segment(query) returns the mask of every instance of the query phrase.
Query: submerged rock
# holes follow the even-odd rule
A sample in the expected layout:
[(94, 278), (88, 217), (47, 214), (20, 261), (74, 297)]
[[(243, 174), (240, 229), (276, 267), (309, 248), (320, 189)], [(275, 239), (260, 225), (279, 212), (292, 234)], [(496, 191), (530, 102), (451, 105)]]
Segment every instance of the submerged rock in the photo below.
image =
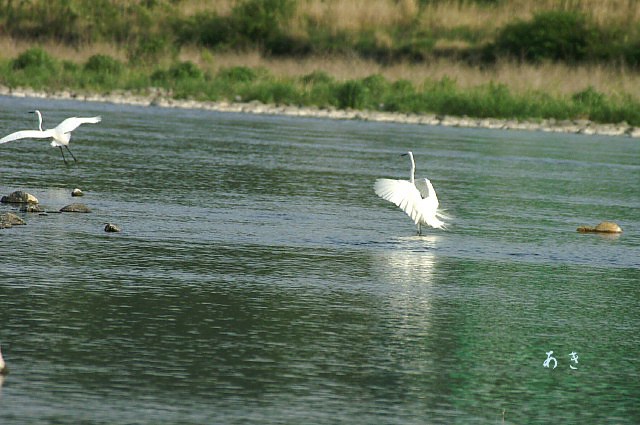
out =
[(91, 212), (90, 208), (85, 205), (86, 204), (76, 203), (72, 203), (60, 209), (60, 212), (64, 212), (83, 213), (89, 213)]
[(84, 194), (81, 189), (77, 188), (76, 188), (71, 192), (71, 196), (75, 197), (79, 197), (84, 196)]
[(31, 213), (42, 213), (46, 211), (40, 206), (36, 204), (25, 204), (27, 205), (23, 205), (20, 209), (20, 212)]
[(104, 229), (105, 232), (121, 232), (121, 228), (118, 226), (114, 224), (110, 223), (106, 223)]
[(26, 225), (26, 222), (22, 219), (16, 215), (12, 213), (2, 213), (4, 214), (0, 214), (0, 228), (9, 228), (15, 225)]
[(7, 196), (3, 196), (0, 198), (0, 202), (5, 203), (28, 203), (37, 204), (39, 203), (38, 199), (34, 196), (26, 192), (20, 191), (15, 191)]
[(577, 227), (577, 231), (583, 233), (595, 232), (604, 233), (621, 233), (622, 231), (621, 227), (617, 224), (613, 222), (606, 221), (599, 223), (596, 227), (584, 226)]

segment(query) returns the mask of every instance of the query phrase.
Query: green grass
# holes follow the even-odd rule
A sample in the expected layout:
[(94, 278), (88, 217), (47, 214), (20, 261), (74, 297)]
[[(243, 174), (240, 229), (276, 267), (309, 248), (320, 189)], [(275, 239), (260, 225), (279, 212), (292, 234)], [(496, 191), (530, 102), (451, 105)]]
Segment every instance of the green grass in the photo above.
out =
[(106, 93), (121, 89), (129, 90), (135, 93), (145, 93), (152, 87), (162, 88), (175, 98), (205, 101), (258, 101), (270, 104), (346, 108), (407, 113), (431, 113), (449, 115), (534, 120), (546, 118), (567, 119), (587, 119), (604, 123), (616, 123), (625, 121), (631, 125), (640, 126), (640, 103), (628, 96), (608, 96), (590, 87), (568, 96), (552, 96), (541, 92), (513, 93), (506, 85), (491, 83), (463, 89), (452, 79), (427, 80), (419, 86), (405, 80), (392, 82), (379, 75), (372, 75), (365, 78), (340, 81), (323, 72), (316, 72), (297, 78), (277, 78), (264, 68), (234, 67), (223, 69), (214, 74), (204, 71), (192, 62), (176, 62), (167, 68), (126, 65), (106, 55), (94, 55), (83, 64), (57, 60), (39, 48), (31, 48), (14, 59), (0, 61), (0, 83), (10, 87), (31, 87), (38, 90), (52, 91), (73, 90)]

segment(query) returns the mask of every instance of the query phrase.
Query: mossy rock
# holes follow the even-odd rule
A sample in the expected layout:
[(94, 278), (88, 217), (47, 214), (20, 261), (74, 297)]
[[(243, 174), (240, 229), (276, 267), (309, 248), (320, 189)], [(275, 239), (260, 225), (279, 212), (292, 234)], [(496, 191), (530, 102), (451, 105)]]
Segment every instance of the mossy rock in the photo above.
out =
[(622, 233), (621, 227), (616, 223), (607, 221), (603, 221), (594, 227), (586, 226), (577, 227), (577, 231), (583, 233), (589, 233), (593, 232), (598, 233)]

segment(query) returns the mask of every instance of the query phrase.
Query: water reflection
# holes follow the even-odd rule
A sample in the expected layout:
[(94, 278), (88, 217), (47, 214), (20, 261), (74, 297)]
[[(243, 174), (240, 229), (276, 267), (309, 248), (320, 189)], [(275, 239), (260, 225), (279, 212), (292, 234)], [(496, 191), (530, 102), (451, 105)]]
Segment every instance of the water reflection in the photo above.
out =
[[(407, 286), (413, 286), (415, 282), (426, 284), (431, 284), (437, 261), (434, 250), (440, 237), (436, 235), (420, 236), (402, 238), (398, 238), (398, 248), (393, 250), (387, 250), (372, 254), (375, 259), (373, 262), (375, 272), (386, 278), (392, 284)], [(417, 240), (420, 244), (420, 247), (415, 243)]]
[[(436, 280), (437, 260), (436, 254), (431, 250), (437, 241), (438, 236), (419, 238), (432, 248), (416, 251), (405, 249), (390, 250), (374, 253), (372, 261), (372, 274), (388, 286), (387, 299), (389, 309), (393, 316), (393, 323), (394, 338), (402, 343), (415, 340), (428, 334), (432, 324), (434, 288), (437, 284)], [(413, 238), (407, 241), (414, 242)]]
[(4, 382), (5, 376), (8, 372), (8, 368), (6, 365), (0, 347), (0, 398), (2, 394), (2, 386)]
[(622, 233), (596, 233), (598, 237), (599, 237), (605, 240), (609, 240), (614, 241), (620, 238), (621, 234)]

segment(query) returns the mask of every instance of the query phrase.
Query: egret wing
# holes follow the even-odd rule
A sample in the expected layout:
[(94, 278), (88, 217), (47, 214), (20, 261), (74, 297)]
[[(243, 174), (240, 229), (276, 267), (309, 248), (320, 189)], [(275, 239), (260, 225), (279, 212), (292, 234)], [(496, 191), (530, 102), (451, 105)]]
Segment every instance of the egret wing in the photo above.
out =
[(430, 198), (433, 203), (437, 206), (439, 206), (439, 202), (434, 188), (429, 179), (425, 178), (421, 179), (417, 179), (415, 182), (415, 185), (419, 192), (420, 192), (421, 198), (425, 199), (426, 198)]
[(425, 213), (424, 216), (425, 220), (431, 227), (444, 228), (446, 224), (438, 219), (451, 220), (451, 217), (443, 213), (439, 206), (439, 201), (435, 190), (429, 179), (426, 178), (417, 180), (415, 183), (423, 198), (423, 203), (427, 204), (424, 209), (426, 211), (433, 211), (433, 213)]
[(374, 190), (377, 195), (382, 198), (393, 203), (400, 208), (413, 220), (415, 224), (419, 223), (422, 217), (419, 206), (422, 200), (420, 193), (414, 184), (405, 180), (377, 179), (374, 185)]
[(47, 138), (52, 137), (51, 131), (27, 130), (20, 131), (15, 132), (4, 137), (0, 140), (0, 144), (1, 144), (21, 139), (32, 138)]
[(445, 218), (439, 213), (437, 207), (432, 198), (426, 198), (421, 200), (422, 204), (419, 209), (421, 213), (421, 221), (426, 224), (434, 228), (445, 229), (446, 223), (440, 220), (439, 217)]
[(70, 132), (74, 130), (82, 124), (91, 123), (93, 124), (98, 123), (102, 120), (100, 116), (94, 117), (71, 117), (64, 120), (55, 128), (58, 132), (62, 133), (66, 133)]

